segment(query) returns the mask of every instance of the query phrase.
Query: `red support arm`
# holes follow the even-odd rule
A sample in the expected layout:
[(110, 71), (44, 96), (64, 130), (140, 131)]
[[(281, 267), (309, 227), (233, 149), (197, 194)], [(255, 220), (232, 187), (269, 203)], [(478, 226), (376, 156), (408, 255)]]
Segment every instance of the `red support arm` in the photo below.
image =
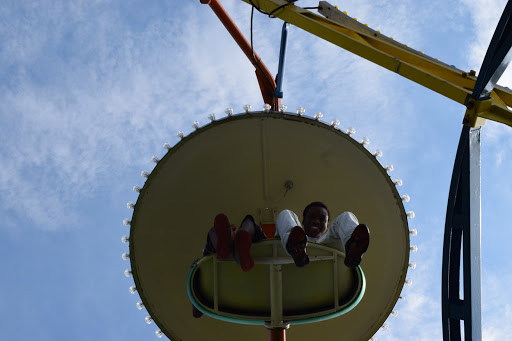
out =
[(208, 4), (221, 21), (245, 54), (255, 68), (256, 75), (261, 91), (264, 102), (270, 104), (273, 110), (277, 111), (281, 99), (275, 97), (274, 91), (275, 93), (276, 84), (272, 75), (256, 53), (254, 51), (254, 57), (253, 55), (250, 43), (246, 39), (226, 11), (221, 5), (218, 0), (199, 0), (203, 4)]

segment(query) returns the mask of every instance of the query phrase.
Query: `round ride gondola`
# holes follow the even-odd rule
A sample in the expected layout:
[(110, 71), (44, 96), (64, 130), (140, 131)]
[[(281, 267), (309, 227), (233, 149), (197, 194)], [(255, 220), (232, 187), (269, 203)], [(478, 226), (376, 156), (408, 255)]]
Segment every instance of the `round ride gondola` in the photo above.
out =
[[(408, 220), (412, 215), (404, 210), (402, 199), (396, 188), (401, 182), (389, 177), (390, 167), (383, 167), (378, 160), (379, 153), (372, 154), (366, 149), (367, 140), (357, 141), (352, 138), (352, 131), (344, 132), (315, 118), (307, 118), (300, 109), (297, 114), (271, 111), (247, 112), (215, 120), (184, 137), (160, 159), (142, 187), (130, 221), (129, 254), (136, 289), (152, 319), (170, 340), (262, 340), (268, 337), (264, 327), (282, 329), (292, 325), (287, 332), (291, 341), (338, 338), (346, 340), (368, 340), (387, 319), (400, 296), (408, 269), (410, 251)], [(233, 260), (218, 261), (214, 255), (201, 258), (206, 236), (216, 214), (223, 212), (236, 224), (247, 214), (253, 215), (258, 223), (271, 228), (278, 211), (289, 209), (299, 213), (311, 201), (323, 201), (334, 215), (350, 210), (371, 229), (371, 245), (357, 269), (345, 268), (341, 250), (311, 243), (308, 247), (312, 262), (304, 268), (297, 268), (276, 239), (270, 239), (252, 246), (256, 267), (245, 274)], [(207, 315), (194, 319), (191, 308), (192, 303)]]

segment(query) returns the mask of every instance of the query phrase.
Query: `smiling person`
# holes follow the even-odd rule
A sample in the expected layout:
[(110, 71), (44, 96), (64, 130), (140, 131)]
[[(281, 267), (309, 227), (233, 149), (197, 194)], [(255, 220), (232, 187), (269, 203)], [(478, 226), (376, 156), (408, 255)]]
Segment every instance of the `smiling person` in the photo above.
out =
[(307, 254), (307, 241), (312, 241), (335, 247), (345, 251), (345, 264), (347, 267), (354, 268), (360, 264), (363, 254), (367, 251), (369, 243), (369, 228), (364, 224), (360, 224), (354, 214), (350, 212), (345, 212), (338, 216), (328, 225), (330, 213), (326, 205), (321, 202), (312, 202), (303, 210), (303, 228), (297, 216), (293, 211), (287, 210), (281, 211), (277, 217), (276, 222), (276, 236), (280, 236), (282, 245), (291, 256), (298, 267), (303, 267), (309, 264), (309, 258)]

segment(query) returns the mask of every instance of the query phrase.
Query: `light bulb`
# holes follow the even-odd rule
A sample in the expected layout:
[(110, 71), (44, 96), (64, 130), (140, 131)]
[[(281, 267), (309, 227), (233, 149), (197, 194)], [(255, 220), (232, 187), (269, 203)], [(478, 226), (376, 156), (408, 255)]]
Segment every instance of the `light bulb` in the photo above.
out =
[(172, 148), (170, 144), (167, 142), (165, 144), (164, 142), (163, 148), (168, 149), (166, 150), (170, 150)]
[(395, 186), (401, 186), (403, 185), (403, 181), (401, 179), (397, 178), (394, 182)]
[(146, 315), (145, 320), (147, 324), (152, 324), (150, 323), (154, 320), (149, 316), (147, 316)]
[(416, 253), (418, 251), (418, 247), (415, 245), (414, 245), (410, 247), (410, 251)]
[(193, 125), (193, 128), (197, 130), (198, 128), (199, 130), (199, 123), (200, 122), (197, 121), (193, 122), (192, 127)]
[(409, 232), (411, 236), (417, 236), (417, 233), (418, 235), (417, 229), (413, 228), (415, 229), (411, 229)]
[(122, 259), (124, 260), (128, 260), (130, 258), (129, 254), (125, 252), (125, 253), (122, 254)]
[(144, 169), (141, 173), (141, 176), (147, 178), (148, 178), (150, 174), (146, 171)]
[(234, 111), (233, 112), (233, 108), (227, 108), (225, 111), (225, 112), (229, 117), (232, 116)]
[(304, 107), (298, 107), (296, 113), (297, 111), (297, 115), (299, 116), (303, 116), (303, 115), (305, 112), (306, 111)]
[(132, 209), (136, 206), (135, 205), (134, 203), (130, 201), (130, 202), (127, 203), (127, 208)]
[(153, 155), (151, 160), (156, 163), (158, 163), (160, 160), (158, 157), (154, 156)]
[(125, 235), (125, 236), (122, 237), (121, 240), (123, 243), (128, 243), (129, 241), (129, 237)]
[(271, 105), (267, 103), (266, 102), (263, 106), (263, 111), (268, 113), (270, 111), (271, 107)]
[(131, 224), (131, 221), (127, 219), (124, 219), (123, 221), (123, 225), (128, 226)]
[(415, 216), (415, 214), (412, 210), (407, 212), (407, 217), (411, 219), (413, 219)]
[(251, 110), (252, 106), (248, 104), (247, 104), (243, 106), (243, 108), (246, 114), (247, 113), (251, 112)]
[(134, 192), (136, 192), (140, 193), (141, 189), (139, 186), (134, 186), (133, 189)]
[(362, 139), (361, 144), (364, 146), (368, 145), (369, 143), (370, 145), (370, 141), (369, 139), (365, 137), (365, 138)]
[(394, 310), (393, 309), (390, 315), (393, 317), (397, 317), (398, 313), (398, 311)]
[(285, 104), (281, 104), (280, 106), (279, 104), (279, 112), (284, 113), (286, 111), (287, 107)]
[(164, 333), (160, 330), (157, 330), (155, 333), (158, 338), (162, 338), (163, 334)]
[(318, 121), (319, 119), (323, 117), (323, 114), (320, 112), (316, 112), (314, 115), (314, 119)]
[(144, 306), (144, 305), (143, 303), (139, 301), (139, 302), (136, 303), (137, 308), (140, 310), (142, 310)]
[(409, 265), (409, 269), (410, 267), (413, 271), (416, 267), (416, 263), (414, 262), (410, 262), (412, 263), (409, 263), (408, 267)]
[(129, 291), (131, 294), (135, 294), (136, 291), (137, 293), (137, 290), (135, 286), (131, 286), (129, 287)]
[(179, 131), (177, 134), (177, 138), (178, 136), (181, 140), (182, 139), (184, 138), (184, 134), (183, 131)]
[(127, 268), (124, 272), (124, 274), (126, 277), (130, 277), (132, 273), (132, 271), (128, 269)]
[(216, 119), (215, 115), (216, 114), (212, 113), (208, 116), (208, 119), (212, 122), (214, 122)]
[(390, 172), (394, 170), (394, 168), (392, 164), (387, 164), (385, 167), (386, 171)]
[(403, 202), (409, 202), (410, 200), (410, 196), (406, 194), (404, 194), (401, 198)]
[(387, 324), (383, 324), (381, 327), (382, 330), (385, 331), (389, 328), (389, 325)]
[(335, 119), (331, 122), (331, 126), (336, 128), (337, 127), (340, 125), (340, 121), (337, 119)]
[(356, 133), (356, 130), (353, 128), (348, 128), (346, 133), (350, 136), (351, 136)]
[(373, 155), (377, 158), (382, 157), (383, 153), (381, 150), (376, 150)]
[(404, 281), (406, 282), (405, 283), (408, 287), (412, 286), (412, 280), (408, 279)]

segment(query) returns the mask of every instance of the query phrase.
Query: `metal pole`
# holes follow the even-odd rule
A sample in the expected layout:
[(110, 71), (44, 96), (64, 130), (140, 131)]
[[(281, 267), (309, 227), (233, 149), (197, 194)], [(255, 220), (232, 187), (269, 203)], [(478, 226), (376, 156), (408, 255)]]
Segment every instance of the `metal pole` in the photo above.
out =
[(278, 329), (269, 329), (270, 341), (286, 341), (286, 328), (280, 328)]
[(278, 68), (278, 72), (276, 78), (276, 85), (275, 98), (283, 98), (282, 84), (283, 80), (284, 72), (284, 66), (286, 55), (287, 38), (288, 32), (288, 28), (289, 24), (284, 21), (282, 28), (282, 33), (280, 49), (279, 63)]
[[(481, 197), (480, 189), (481, 185), (480, 170), (480, 128), (472, 128), (464, 126), (461, 134), (453, 172), (448, 201), (443, 252), (442, 287), (442, 308), (443, 340), (448, 341), (461, 341), (461, 327), (460, 322), (464, 320), (464, 340), (469, 341), (482, 341), (481, 318)], [(464, 299), (460, 300), (460, 282), (461, 250), (462, 254)]]
[(220, 20), (244, 53), (255, 68), (256, 74), (264, 102), (269, 104), (277, 111), (281, 101), (275, 97), (274, 91), (275, 91), (276, 84), (271, 73), (257, 54), (253, 50), (250, 44), (223, 7), (217, 0), (199, 0), (203, 4), (208, 4), (210, 7)]

